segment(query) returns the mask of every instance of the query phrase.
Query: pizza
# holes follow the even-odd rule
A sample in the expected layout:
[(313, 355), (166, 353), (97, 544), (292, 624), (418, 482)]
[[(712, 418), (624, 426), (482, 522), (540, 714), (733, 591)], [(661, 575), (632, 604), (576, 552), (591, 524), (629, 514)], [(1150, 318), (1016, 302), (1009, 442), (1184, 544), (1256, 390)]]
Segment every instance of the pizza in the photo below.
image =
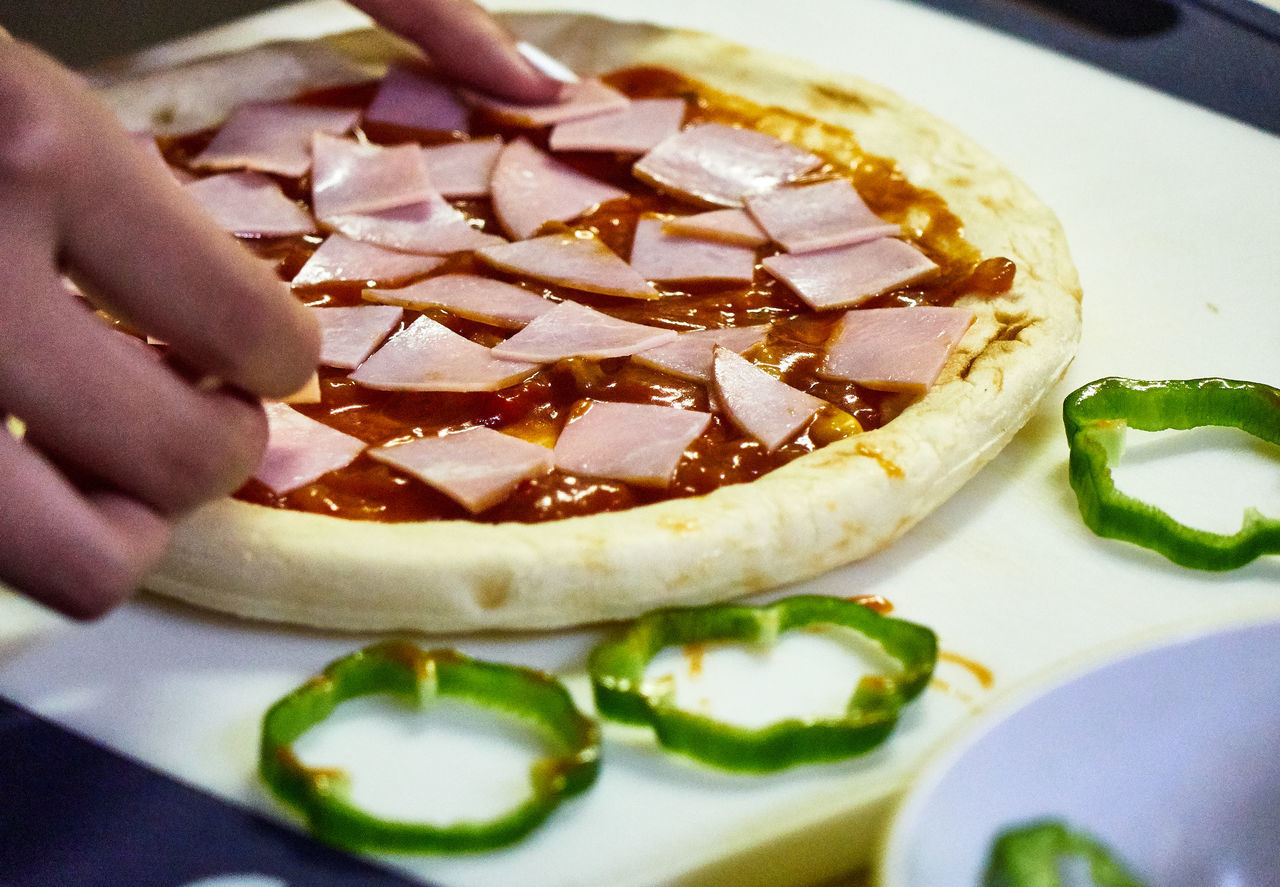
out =
[[(191, 191), (323, 316), (327, 356), (309, 402), (268, 405), (272, 444), (255, 480), (186, 519), (147, 588), (159, 594), (241, 617), (342, 630), (458, 631), (548, 629), (633, 617), (654, 607), (717, 602), (798, 581), (881, 550), (949, 497), (1005, 445), (1068, 366), (1080, 331), (1080, 288), (1059, 222), (1022, 182), (966, 137), (882, 87), (696, 32), (550, 12), (505, 17), (514, 33), (564, 62), (583, 78), (566, 106), (527, 110), (444, 89), (399, 41), (377, 30), (258, 47), (165, 70), (116, 72), (97, 84), (128, 128), (149, 134)], [(267, 127), (287, 146), (278, 167), (248, 169), (237, 134)], [(308, 118), (306, 140), (273, 114)]]

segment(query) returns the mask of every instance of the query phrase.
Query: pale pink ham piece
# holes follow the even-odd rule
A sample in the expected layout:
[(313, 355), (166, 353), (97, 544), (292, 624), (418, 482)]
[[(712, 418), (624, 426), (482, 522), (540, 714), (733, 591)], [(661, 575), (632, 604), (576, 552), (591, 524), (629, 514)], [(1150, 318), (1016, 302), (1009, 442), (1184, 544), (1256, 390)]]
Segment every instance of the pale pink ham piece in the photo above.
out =
[(499, 359), (486, 347), (471, 341), (428, 317), (420, 317), (406, 329), (396, 335), (363, 363), (349, 378), (360, 384), (374, 389), (424, 391), (487, 391), (498, 390), (526, 378), (538, 369), (539, 364)]
[(293, 278), (291, 284), (295, 287), (309, 287), (331, 282), (392, 283), (427, 274), (443, 262), (444, 258), (402, 252), (350, 239), (340, 234), (332, 234), (321, 244)]
[(727, 348), (717, 346), (715, 350), (713, 375), (714, 389), (719, 403), (732, 422), (746, 434), (760, 441), (770, 453), (792, 438), (827, 403), (821, 399), (786, 384)]
[(426, 161), (428, 174), (437, 191), (446, 198), (465, 198), (484, 197), (489, 195), (493, 170), (504, 143), (499, 136), (488, 138), (475, 139), (426, 147), (422, 149)]
[(831, 247), (855, 244), (882, 237), (901, 235), (900, 226), (887, 222), (872, 212), (848, 180), (838, 179), (810, 185), (785, 187), (749, 198), (746, 202), (746, 208), (772, 240), (791, 252), (807, 252)]
[(396, 467), (414, 476), (453, 499), (473, 513), (479, 513), (503, 501), (522, 480), (548, 474), (553, 468), (552, 451), (545, 447), (484, 427), (476, 427), (436, 437), (417, 439), (402, 444), (372, 449), (368, 452), (373, 458)]
[(523, 275), (589, 292), (640, 299), (656, 299), (661, 295), (644, 277), (589, 231), (556, 233), (532, 239), (477, 250), (476, 256), (500, 270)]
[(313, 136), (312, 206), (317, 218), (324, 222), (343, 215), (374, 213), (420, 203), (440, 197), (431, 184), (420, 148), (410, 144), (383, 146), (318, 133)]
[(463, 93), (467, 100), (477, 107), (501, 117), (506, 122), (525, 127), (535, 128), (553, 125), (569, 120), (582, 118), (626, 107), (630, 101), (626, 96), (595, 78), (587, 78), (566, 86), (560, 100), (552, 104), (540, 105), (528, 105), (509, 102), (467, 91)]
[(473, 274), (457, 273), (438, 276), (403, 288), (365, 290), (364, 299), (419, 310), (431, 307), (442, 308), (455, 315), (500, 327), (518, 329), (551, 310), (556, 303), (521, 287)]
[(869, 298), (912, 282), (937, 269), (936, 264), (913, 246), (894, 238), (880, 238), (858, 244), (805, 253), (782, 253), (764, 258), (762, 262), (765, 269), (788, 285), (799, 297), (816, 310), (821, 310), (853, 306)]
[(757, 247), (767, 243), (769, 239), (750, 215), (742, 208), (728, 208), (666, 219), (662, 227), (663, 233), (743, 246)]
[(639, 364), (682, 378), (694, 381), (707, 382), (712, 379), (713, 352), (719, 345), (741, 354), (765, 339), (769, 329), (770, 324), (758, 324), (752, 326), (718, 329), (692, 330), (679, 333), (675, 341), (635, 354), (632, 359)]
[(359, 366), (398, 325), (403, 315), (403, 308), (385, 305), (370, 305), (349, 307), (317, 307), (310, 310), (319, 325), (322, 339), (320, 365), (351, 369)]
[(547, 221), (568, 221), (607, 201), (627, 197), (627, 192), (583, 174), (559, 162), (521, 137), (509, 143), (500, 152), (492, 173), (491, 190), (494, 210), (503, 228), (517, 240), (533, 236)]
[(469, 251), (506, 243), (505, 239), (476, 228), (465, 215), (439, 196), (427, 201), (380, 211), (375, 213), (342, 215), (325, 220), (328, 226), (350, 238), (404, 252), (441, 256), (456, 252)]
[(716, 123), (706, 123), (689, 127), (661, 142), (636, 162), (633, 169), (639, 178), (657, 187), (710, 205), (740, 207), (746, 198), (769, 191), (821, 166), (820, 158), (765, 133)]
[(255, 172), (232, 172), (219, 174), (187, 183), (184, 187), (204, 208), (225, 231), (244, 236), (284, 236), (313, 233), (316, 229), (313, 219), (303, 208), (286, 196), (274, 180), (264, 174)]
[(826, 377), (855, 382), (874, 389), (920, 393), (932, 386), (951, 353), (973, 321), (974, 314), (969, 308), (957, 307), (918, 306), (914, 307), (853, 310), (846, 313), (828, 343), (820, 373)]
[(750, 282), (754, 276), (756, 254), (753, 248), (667, 234), (662, 232), (663, 220), (656, 217), (644, 217), (637, 221), (629, 263), (646, 279), (656, 281), (710, 281), (714, 280)]
[(326, 473), (346, 466), (365, 449), (365, 442), (311, 419), (284, 403), (268, 402), (264, 404), (268, 423), (269, 434), (266, 452), (253, 476), (277, 494), (283, 494), (313, 482)]
[(353, 109), (300, 105), (287, 102), (245, 103), (236, 108), (206, 148), (192, 160), (191, 166), (198, 169), (223, 170), (244, 168), (296, 178), (303, 176), (312, 166), (312, 135), (317, 132), (340, 135), (350, 130), (359, 117), (359, 110)]
[(643, 154), (669, 136), (679, 131), (685, 112), (684, 99), (637, 99), (621, 109), (559, 123), (551, 131), (548, 144), (552, 151), (567, 151), (614, 152), (626, 154)]
[(582, 357), (598, 359), (627, 356), (675, 340), (678, 335), (675, 331), (624, 321), (574, 302), (564, 301), (538, 317), (509, 339), (493, 348), (494, 355), (503, 358), (547, 363), (570, 357)]
[(467, 132), (469, 111), (450, 86), (427, 71), (396, 65), (384, 77), (364, 114), (365, 121), (428, 130)]
[(584, 412), (569, 422), (561, 433), (554, 450), (555, 465), (565, 472), (620, 480), (641, 485), (664, 487), (669, 486), (685, 450), (706, 429), (712, 418), (708, 413), (658, 405), (593, 401)]

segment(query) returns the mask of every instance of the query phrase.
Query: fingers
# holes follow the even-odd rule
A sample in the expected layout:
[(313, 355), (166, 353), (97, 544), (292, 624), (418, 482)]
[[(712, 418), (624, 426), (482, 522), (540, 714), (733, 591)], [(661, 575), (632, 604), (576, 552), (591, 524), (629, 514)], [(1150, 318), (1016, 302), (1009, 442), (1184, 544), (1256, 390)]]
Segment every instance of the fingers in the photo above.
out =
[(479, 89), (503, 98), (530, 103), (554, 102), (564, 84), (540, 70), (520, 53), (513, 39), (492, 16), (471, 0), (353, 0), (354, 4), (394, 31), (420, 46), (446, 75)]

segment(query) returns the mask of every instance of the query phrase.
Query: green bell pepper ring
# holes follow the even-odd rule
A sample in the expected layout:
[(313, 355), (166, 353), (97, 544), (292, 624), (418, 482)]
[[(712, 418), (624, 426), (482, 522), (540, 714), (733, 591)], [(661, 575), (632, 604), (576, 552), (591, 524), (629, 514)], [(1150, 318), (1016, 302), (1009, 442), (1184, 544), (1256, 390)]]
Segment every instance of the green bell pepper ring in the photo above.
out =
[(1280, 553), (1280, 521), (1266, 517), (1253, 508), (1246, 509), (1241, 529), (1231, 536), (1195, 529), (1178, 522), (1162, 510), (1124, 494), (1115, 487), (1110, 468), (1126, 426), (1146, 431), (1181, 430), (1210, 425), (1235, 427), (1268, 442), (1280, 445), (1280, 390), (1263, 384), (1214, 378), (1174, 381), (1141, 381), (1112, 377), (1095, 381), (1076, 390), (1064, 401), (1063, 416), (1070, 451), (1069, 474), (1085, 522), (1097, 535), (1124, 540), (1151, 549), (1183, 566), (1216, 571), (1238, 568), (1264, 554)]
[[(282, 801), (303, 812), (316, 836), (330, 843), (353, 849), (419, 852), (483, 851), (515, 843), (544, 821), (563, 799), (583, 791), (594, 783), (600, 768), (600, 733), (598, 724), (578, 711), (564, 685), (548, 674), (520, 667), (479, 661), (450, 650), (423, 650), (407, 642), (392, 641), (374, 645), (330, 663), (322, 672), (273, 705), (264, 718), (260, 750), (260, 777)], [(410, 704), (426, 707), (438, 696), (450, 696), (525, 719), (539, 729), (554, 751), (531, 769), (531, 796), (508, 812), (492, 820), (441, 825), (384, 819), (359, 809), (347, 800), (349, 777), (341, 770), (309, 768), (296, 757), (292, 744), (347, 700), (373, 694), (386, 694)]]
[(1054, 820), (1043, 820), (1009, 829), (998, 836), (992, 847), (983, 879), (983, 887), (1060, 887), (1078, 882), (1065, 880), (1061, 873), (1062, 864), (1073, 857), (1087, 864), (1093, 886), (1098, 887), (1145, 887), (1142, 883), (1117, 860), (1109, 849), (1091, 836), (1069, 829), (1064, 823)]
[[(924, 626), (880, 614), (851, 600), (816, 595), (790, 597), (764, 607), (724, 605), (657, 610), (637, 619), (621, 637), (598, 645), (589, 655), (588, 666), (597, 708), (602, 715), (620, 722), (650, 726), (661, 746), (723, 769), (753, 772), (770, 772), (801, 764), (841, 759), (864, 753), (882, 742), (895, 727), (901, 707), (919, 694), (930, 681), (937, 658), (937, 636)], [(903, 666), (897, 675), (866, 675), (858, 684), (842, 717), (784, 720), (759, 728), (741, 727), (677, 708), (666, 691), (645, 687), (644, 672), (651, 659), (664, 647), (723, 640), (771, 645), (787, 630), (824, 625), (846, 627), (878, 643)]]

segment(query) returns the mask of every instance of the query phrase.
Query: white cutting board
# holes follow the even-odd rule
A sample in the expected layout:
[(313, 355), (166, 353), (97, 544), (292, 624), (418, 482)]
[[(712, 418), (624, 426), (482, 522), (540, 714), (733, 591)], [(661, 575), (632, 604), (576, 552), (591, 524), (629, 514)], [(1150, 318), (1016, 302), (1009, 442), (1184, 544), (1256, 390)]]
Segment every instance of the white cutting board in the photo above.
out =
[[(664, 757), (629, 730), (607, 728), (603, 778), (525, 843), (508, 851), (465, 858), (395, 857), (390, 864), (446, 886), (812, 883), (867, 863), (891, 803), (930, 750), (994, 696), (1033, 685), (1067, 664), (1194, 627), (1280, 616), (1280, 559), (1272, 558), (1222, 576), (1184, 570), (1140, 549), (1096, 538), (1082, 525), (1067, 481), (1059, 405), (1069, 390), (1098, 377), (1183, 378), (1215, 375), (1280, 382), (1280, 140), (1156, 92), (934, 11), (893, 0), (792, 0), (785, 5), (747, 0), (619, 0), (608, 7), (611, 14), (695, 28), (883, 82), (972, 135), (1022, 176), (1062, 217), (1085, 288), (1085, 334), (1077, 363), (1007, 450), (955, 497), (888, 551), (787, 591), (882, 595), (896, 614), (934, 627), (944, 650), (989, 669), (995, 682), (987, 688), (972, 667), (944, 660), (935, 687), (912, 708), (888, 746), (863, 759), (766, 777), (725, 776)], [(372, 640), (241, 624), (151, 600), (135, 601), (93, 626), (70, 626), (0, 592), (0, 694), (227, 798), (285, 816), (257, 785), (254, 772), (258, 722), (267, 705), (329, 661)], [(161, 48), (148, 59), (162, 62), (275, 37), (345, 29), (363, 21), (345, 7), (328, 1), (291, 8)], [(529, 637), (432, 639), (475, 655), (537, 666), (561, 673), (584, 702), (583, 658), (598, 634), (584, 631)], [(1224, 496), (1194, 490), (1199, 462), (1188, 472), (1153, 469), (1133, 482), (1193, 514)], [(1273, 448), (1245, 459), (1258, 474), (1230, 510), (1252, 503), (1280, 515), (1280, 461)], [(560, 6), (599, 13), (601, 4), (579, 0)], [(512, 1), (494, 6), (530, 10), (546, 5)]]

